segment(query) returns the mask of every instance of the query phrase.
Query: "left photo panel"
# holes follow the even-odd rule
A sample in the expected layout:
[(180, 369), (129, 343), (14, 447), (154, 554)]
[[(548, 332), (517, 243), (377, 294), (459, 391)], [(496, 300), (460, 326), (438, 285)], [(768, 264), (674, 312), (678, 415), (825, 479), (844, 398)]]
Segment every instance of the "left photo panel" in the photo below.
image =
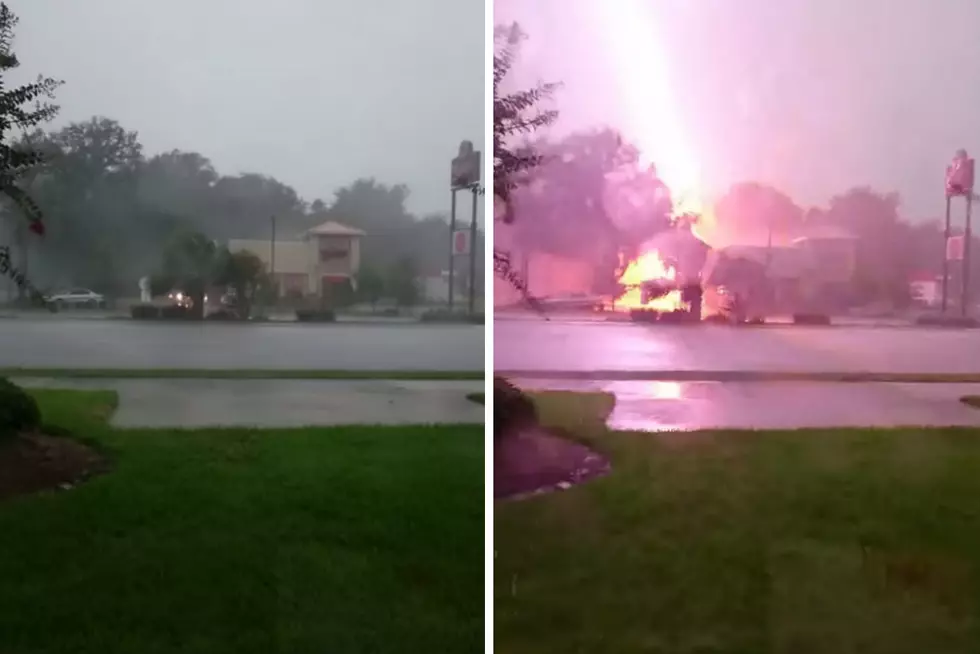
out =
[(485, 643), (485, 329), (486, 259), (486, 12), (484, 0), (379, 0), (351, 3), (198, 0), (159, 4), (116, 0), (0, 1), (0, 487), (0, 652), (159, 653), (375, 652), (482, 653)]

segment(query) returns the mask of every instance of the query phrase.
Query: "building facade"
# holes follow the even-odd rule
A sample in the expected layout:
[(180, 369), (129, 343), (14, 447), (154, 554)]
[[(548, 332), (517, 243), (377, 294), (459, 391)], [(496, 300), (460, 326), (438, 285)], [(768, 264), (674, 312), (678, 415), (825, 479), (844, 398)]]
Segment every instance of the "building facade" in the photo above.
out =
[(356, 276), (360, 263), (360, 239), (366, 235), (363, 231), (335, 222), (328, 222), (311, 229), (296, 238), (274, 240), (232, 239), (227, 247), (233, 252), (250, 251), (259, 257), (274, 280), (278, 297), (299, 299), (313, 297), (326, 300), (354, 289)]

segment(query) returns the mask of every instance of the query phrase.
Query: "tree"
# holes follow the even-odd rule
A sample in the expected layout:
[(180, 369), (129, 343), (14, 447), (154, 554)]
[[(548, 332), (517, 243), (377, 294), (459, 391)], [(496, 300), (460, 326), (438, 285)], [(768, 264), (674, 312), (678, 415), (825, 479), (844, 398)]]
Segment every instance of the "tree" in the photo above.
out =
[(143, 167), (139, 178), (138, 195), (141, 204), (152, 209), (193, 219), (201, 229), (206, 229), (205, 224), (211, 215), (213, 188), (219, 179), (219, 175), (208, 158), (196, 152), (174, 150), (151, 157)]
[(803, 225), (804, 211), (797, 205), (787, 195), (772, 187), (754, 182), (742, 182), (734, 185), (717, 202), (715, 210), (716, 221), (714, 239), (721, 243), (745, 243), (750, 242), (762, 245), (766, 244), (771, 236), (777, 242), (785, 240), (797, 234)]
[(896, 193), (879, 193), (868, 187), (858, 187), (832, 198), (826, 211), (821, 214), (819, 222), (836, 227), (853, 235), (857, 240), (857, 256), (855, 276), (856, 300), (860, 302), (886, 301), (901, 307), (909, 301), (909, 278), (914, 262), (914, 243), (910, 226), (899, 218), (900, 196)]
[(507, 93), (503, 92), (502, 85), (512, 67), (521, 42), (525, 37), (518, 24), (514, 23), (509, 26), (499, 26), (494, 31), (493, 125), (494, 183), (494, 201), (500, 201), (505, 207), (504, 222), (512, 222), (513, 216), (509, 209), (511, 192), (528, 179), (528, 174), (541, 164), (543, 157), (528, 145), (514, 146), (512, 142), (515, 136), (522, 135), (527, 136), (555, 121), (558, 115), (556, 110), (538, 110), (538, 105), (543, 101), (552, 97), (558, 85), (553, 83), (543, 83), (529, 89)]
[(394, 298), (399, 307), (411, 307), (416, 305), (420, 299), (419, 276), (416, 264), (411, 258), (403, 258), (390, 267), (387, 277), (387, 293)]
[(357, 282), (357, 292), (361, 299), (368, 302), (371, 306), (373, 311), (384, 292), (384, 279), (377, 269), (372, 266), (362, 264), (356, 276)]
[(76, 122), (52, 133), (36, 135), (36, 142), (49, 153), (48, 161), (34, 184), (34, 193), (49, 219), (49, 236), (44, 258), (35, 269), (50, 281), (66, 284), (91, 286), (105, 292), (116, 292), (123, 286), (132, 290), (138, 278), (148, 273), (144, 262), (159, 259), (159, 243), (166, 239), (174, 224), (179, 223), (178, 217), (139, 204), (138, 182), (144, 162), (139, 135), (109, 118), (95, 117), (86, 121)]
[[(364, 230), (367, 235), (362, 241), (361, 248), (363, 258), (380, 267), (389, 267), (407, 256), (419, 257), (421, 253), (410, 250), (417, 225), (415, 217), (407, 210), (405, 203), (410, 194), (406, 185), (387, 185), (370, 178), (361, 178), (335, 192), (334, 200), (323, 216), (323, 221), (334, 221)], [(423, 246), (429, 249), (438, 248), (445, 255), (449, 239), (447, 225), (445, 238), (440, 244), (428, 243)]]
[[(43, 161), (41, 151), (32, 148), (22, 140), (18, 144), (11, 143), (12, 136), (11, 131), (15, 128), (25, 131), (33, 130), (56, 115), (59, 108), (43, 99), (53, 99), (54, 92), (63, 82), (41, 76), (33, 83), (9, 89), (3, 83), (7, 73), (19, 66), (19, 61), (13, 50), (14, 30), (18, 23), (18, 19), (5, 3), (0, 3), (0, 194), (22, 214), (27, 218), (30, 231), (41, 236), (46, 232), (42, 210), (22, 186), (23, 176)], [(2, 246), (0, 250), (0, 273), (12, 277), (21, 291), (28, 290), (37, 295), (24, 274), (13, 265), (9, 246)], [(27, 108), (32, 102), (34, 107)]]
[(672, 207), (669, 191), (652, 166), (642, 166), (639, 162), (639, 150), (614, 130), (607, 128), (573, 133), (556, 142), (541, 142), (536, 146), (545, 158), (535, 173), (533, 182), (513, 193), (514, 214), (519, 218), (526, 215), (534, 219), (514, 221), (514, 241), (529, 250), (549, 252), (591, 263), (600, 274), (601, 283), (594, 290), (600, 293), (617, 293), (612, 283), (616, 280), (620, 252), (633, 259), (636, 250), (646, 241), (670, 227)]
[(270, 176), (256, 173), (246, 173), (235, 176), (221, 176), (212, 186), (205, 220), (200, 221), (199, 228), (218, 238), (268, 238), (271, 230), (270, 217), (275, 216), (278, 228), (297, 234), (313, 226), (307, 214), (305, 203), (292, 187)]
[(206, 291), (222, 274), (222, 265), (226, 263), (227, 254), (212, 240), (200, 232), (182, 231), (173, 235), (164, 248), (163, 257), (163, 276), (177, 286), (191, 298), (191, 310), (195, 318), (204, 319), (204, 299)]
[(213, 283), (233, 288), (235, 292), (235, 307), (239, 318), (245, 321), (249, 318), (260, 288), (268, 282), (264, 264), (259, 256), (249, 251), (230, 252), (222, 246), (216, 253), (216, 266)]
[[(530, 173), (542, 163), (542, 157), (529, 145), (512, 145), (516, 136), (529, 136), (539, 129), (554, 122), (558, 115), (556, 110), (539, 110), (538, 105), (543, 101), (552, 97), (558, 85), (553, 83), (539, 84), (533, 88), (509, 93), (504, 93), (503, 84), (512, 67), (521, 41), (525, 38), (517, 23), (507, 26), (499, 26), (494, 31), (493, 122), (494, 187), (494, 204), (501, 204), (501, 220), (508, 224), (514, 221), (511, 193), (520, 185), (528, 182)], [(525, 299), (534, 304), (528, 292), (526, 282), (513, 266), (509, 253), (494, 247), (494, 269), (496, 274), (519, 290)]]

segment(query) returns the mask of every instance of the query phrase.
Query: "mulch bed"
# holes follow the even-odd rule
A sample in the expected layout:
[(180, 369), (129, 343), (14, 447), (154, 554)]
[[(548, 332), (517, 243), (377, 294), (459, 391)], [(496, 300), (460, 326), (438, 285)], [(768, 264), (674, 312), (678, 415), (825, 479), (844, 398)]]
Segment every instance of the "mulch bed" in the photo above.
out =
[(609, 461), (587, 447), (562, 437), (540, 426), (529, 426), (510, 434), (495, 442), (494, 462), (494, 495), (496, 499), (510, 498), (514, 499), (556, 490), (563, 490), (609, 471)]
[(69, 438), (36, 433), (24, 435), (0, 442), (0, 500), (55, 489), (67, 490), (95, 475), (107, 472), (109, 465), (107, 459), (94, 449)]

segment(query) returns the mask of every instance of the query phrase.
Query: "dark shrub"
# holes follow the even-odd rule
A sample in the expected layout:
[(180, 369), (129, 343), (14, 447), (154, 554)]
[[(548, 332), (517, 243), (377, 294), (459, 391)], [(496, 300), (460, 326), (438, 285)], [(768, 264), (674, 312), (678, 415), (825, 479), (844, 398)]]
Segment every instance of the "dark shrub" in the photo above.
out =
[(485, 324), (484, 314), (480, 313), (473, 315), (460, 311), (451, 311), (447, 309), (435, 309), (424, 312), (420, 318), (422, 322), (443, 323), (472, 324)]
[(656, 322), (659, 317), (659, 313), (655, 311), (646, 309), (631, 309), (629, 313), (631, 321), (636, 322), (647, 323)]
[(6, 379), (0, 378), (0, 440), (14, 436), (21, 433), (37, 429), (40, 425), (41, 419), (40, 411), (34, 399), (22, 389)]
[(192, 309), (189, 307), (177, 305), (169, 305), (159, 308), (159, 318), (165, 320), (188, 320), (193, 319), (194, 315)]
[(829, 316), (822, 314), (810, 314), (802, 313), (802, 314), (793, 314), (793, 323), (803, 325), (817, 325), (826, 326), (832, 324)]
[(151, 319), (158, 319), (160, 316), (160, 309), (154, 305), (144, 304), (131, 306), (131, 317), (134, 319), (140, 319), (144, 320)]
[(211, 313), (206, 316), (206, 320), (225, 321), (231, 321), (240, 320), (239, 315), (234, 311), (228, 309), (222, 308)]
[(675, 310), (671, 311), (660, 313), (658, 322), (666, 324), (686, 324), (698, 322), (701, 320), (695, 319), (694, 316), (685, 310)]
[(533, 402), (525, 393), (502, 377), (494, 377), (494, 404), (493, 408), (494, 436), (496, 440), (537, 423), (537, 413)]
[(327, 309), (298, 309), (296, 312), (296, 319), (300, 322), (317, 322), (319, 323), (336, 321), (336, 315), (334, 311)]
[(957, 316), (940, 314), (928, 314), (917, 317), (916, 324), (923, 326), (949, 327), (974, 328), (978, 326), (977, 320), (970, 317)]

